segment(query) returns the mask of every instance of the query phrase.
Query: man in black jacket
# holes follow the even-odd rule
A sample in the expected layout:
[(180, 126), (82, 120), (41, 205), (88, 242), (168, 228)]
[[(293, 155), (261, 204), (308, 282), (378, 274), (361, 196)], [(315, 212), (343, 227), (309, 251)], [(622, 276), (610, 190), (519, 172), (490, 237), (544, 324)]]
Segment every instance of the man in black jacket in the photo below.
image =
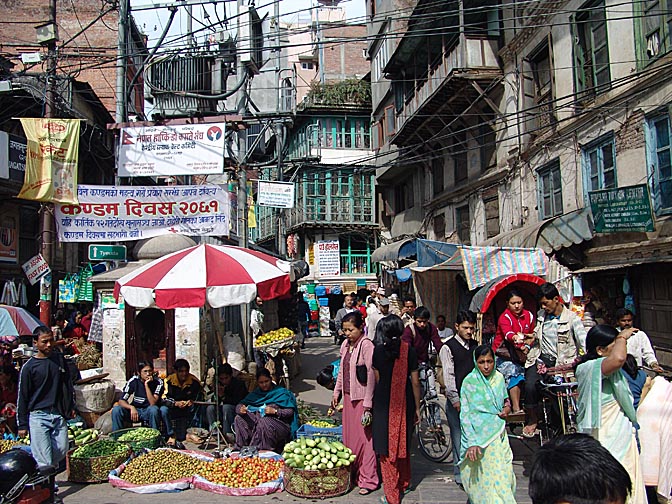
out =
[(74, 418), (74, 378), (62, 353), (53, 351), (54, 338), (51, 330), (45, 327), (38, 327), (33, 336), (33, 341), (37, 354), (26, 362), (20, 371), (17, 411), (19, 436), (24, 437), (30, 431), (32, 454), (41, 469), (51, 466), (57, 467), (65, 457), (68, 449), (68, 438), (66, 418)]
[[(235, 416), (235, 408), (245, 397), (248, 393), (247, 386), (240, 379), (233, 377), (233, 370), (230, 364), (226, 363), (220, 366), (217, 372), (218, 376), (216, 397), (220, 408), (220, 418), (222, 431), (225, 435), (228, 441), (233, 441), (233, 431), (232, 429)], [(206, 410), (206, 416), (211, 430), (217, 420), (217, 413), (214, 405), (209, 405)], [(214, 393), (212, 398), (215, 399)]]

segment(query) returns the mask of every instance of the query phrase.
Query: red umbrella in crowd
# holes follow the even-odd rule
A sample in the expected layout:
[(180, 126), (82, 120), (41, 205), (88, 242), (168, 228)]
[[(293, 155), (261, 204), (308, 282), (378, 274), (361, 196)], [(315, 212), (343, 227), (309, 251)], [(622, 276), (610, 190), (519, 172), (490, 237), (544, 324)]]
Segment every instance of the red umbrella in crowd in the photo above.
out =
[(153, 261), (117, 280), (114, 291), (115, 297), (121, 294), (126, 302), (135, 307), (141, 308), (153, 306), (163, 309), (201, 307), (207, 304), (214, 308), (250, 303), (257, 295), (265, 299), (271, 299), (285, 295), (290, 292), (290, 263), (260, 252), (238, 247), (203, 244), (169, 254)]

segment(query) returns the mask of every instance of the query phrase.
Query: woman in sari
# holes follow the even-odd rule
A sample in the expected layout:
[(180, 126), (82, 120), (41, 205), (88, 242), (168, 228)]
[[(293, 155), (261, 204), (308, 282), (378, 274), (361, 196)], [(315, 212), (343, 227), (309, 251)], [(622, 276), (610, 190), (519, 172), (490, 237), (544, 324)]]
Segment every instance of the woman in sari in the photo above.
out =
[(237, 415), (234, 420), (235, 440), (236, 447), (240, 449), (244, 446), (255, 446), (260, 450), (269, 450), (280, 453), (287, 442), (294, 437), (298, 427), (298, 407), (294, 395), (286, 389), (276, 385), (272, 382), (270, 373), (267, 368), (262, 368), (257, 371), (257, 388), (246, 396), (236, 408)]
[(356, 457), (353, 467), (354, 475), (360, 495), (366, 495), (379, 487), (376, 456), (373, 447), (371, 423), (375, 377), (372, 365), (374, 346), (373, 342), (364, 336), (364, 320), (359, 310), (345, 314), (342, 320), (342, 330), (346, 338), (340, 349), (341, 362), (331, 404), (332, 408), (337, 409), (342, 394), (343, 402), (343, 444), (352, 450)]
[(632, 393), (621, 370), (627, 358), (627, 340), (638, 330), (634, 328), (625, 329), (619, 333), (615, 328), (605, 325), (597, 325), (589, 330), (586, 341), (587, 352), (576, 369), (579, 397), (579, 406), (577, 418), (579, 430), (596, 438), (626, 469), (632, 480), (632, 492), (627, 502), (631, 504), (643, 504), (647, 502), (635, 433), (637, 422)]
[(512, 465), (513, 457), (506, 432), (505, 418), (511, 411), (504, 378), (495, 368), (495, 358), (491, 347), (487, 345), (479, 345), (474, 352), (475, 367), (463, 382), (460, 395), (460, 419), (462, 428), (460, 466), (463, 484), (471, 504), (515, 504), (516, 481)]
[(403, 321), (396, 315), (388, 315), (377, 322), (375, 339), (383, 343), (376, 346), (373, 356), (373, 366), (376, 379), (376, 386), (373, 399), (373, 443), (375, 452), (379, 457), (385, 497), (380, 499), (383, 504), (399, 504), (404, 493), (409, 489), (411, 480), (410, 448), (413, 428), (419, 418), (420, 396), (420, 386), (417, 356), (414, 349), (400, 339), (404, 329)]
[[(513, 289), (507, 293), (507, 307), (499, 317), (496, 334), (492, 347), (496, 355), (496, 369), (504, 376), (511, 400), (514, 414), (523, 413), (520, 400), (522, 387), (525, 379), (525, 356), (534, 331), (535, 323), (533, 314), (529, 311), (525, 310), (522, 296), (517, 290)], [(500, 347), (504, 348), (509, 351), (498, 354)], [(510, 354), (508, 358), (502, 355), (506, 353)]]

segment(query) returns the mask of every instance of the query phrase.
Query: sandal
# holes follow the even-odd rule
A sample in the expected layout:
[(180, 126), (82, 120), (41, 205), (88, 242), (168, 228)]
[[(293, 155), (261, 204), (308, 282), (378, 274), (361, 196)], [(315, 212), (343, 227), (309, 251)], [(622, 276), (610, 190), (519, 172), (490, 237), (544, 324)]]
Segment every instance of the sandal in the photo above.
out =
[(374, 491), (373, 490), (364, 488), (360, 488), (358, 492), (358, 494), (363, 496), (366, 495), (367, 495)]
[(526, 438), (533, 438), (538, 434), (540, 434), (540, 430), (536, 428), (536, 425), (532, 430), (532, 431), (525, 429), (529, 426), (525, 426), (522, 431), (522, 436)]

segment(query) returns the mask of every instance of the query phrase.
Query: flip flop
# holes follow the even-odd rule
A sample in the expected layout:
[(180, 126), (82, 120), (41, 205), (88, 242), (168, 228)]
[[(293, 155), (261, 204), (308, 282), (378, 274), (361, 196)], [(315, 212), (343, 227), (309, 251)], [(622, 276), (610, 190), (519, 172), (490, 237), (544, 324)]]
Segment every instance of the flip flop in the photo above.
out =
[(539, 429), (535, 429), (531, 434), (530, 432), (523, 429), (522, 434), (522, 436), (529, 439), (533, 438), (537, 435), (540, 434), (540, 430)]
[(366, 495), (367, 495), (374, 491), (373, 490), (364, 488), (360, 488), (358, 492), (358, 494), (363, 496)]

